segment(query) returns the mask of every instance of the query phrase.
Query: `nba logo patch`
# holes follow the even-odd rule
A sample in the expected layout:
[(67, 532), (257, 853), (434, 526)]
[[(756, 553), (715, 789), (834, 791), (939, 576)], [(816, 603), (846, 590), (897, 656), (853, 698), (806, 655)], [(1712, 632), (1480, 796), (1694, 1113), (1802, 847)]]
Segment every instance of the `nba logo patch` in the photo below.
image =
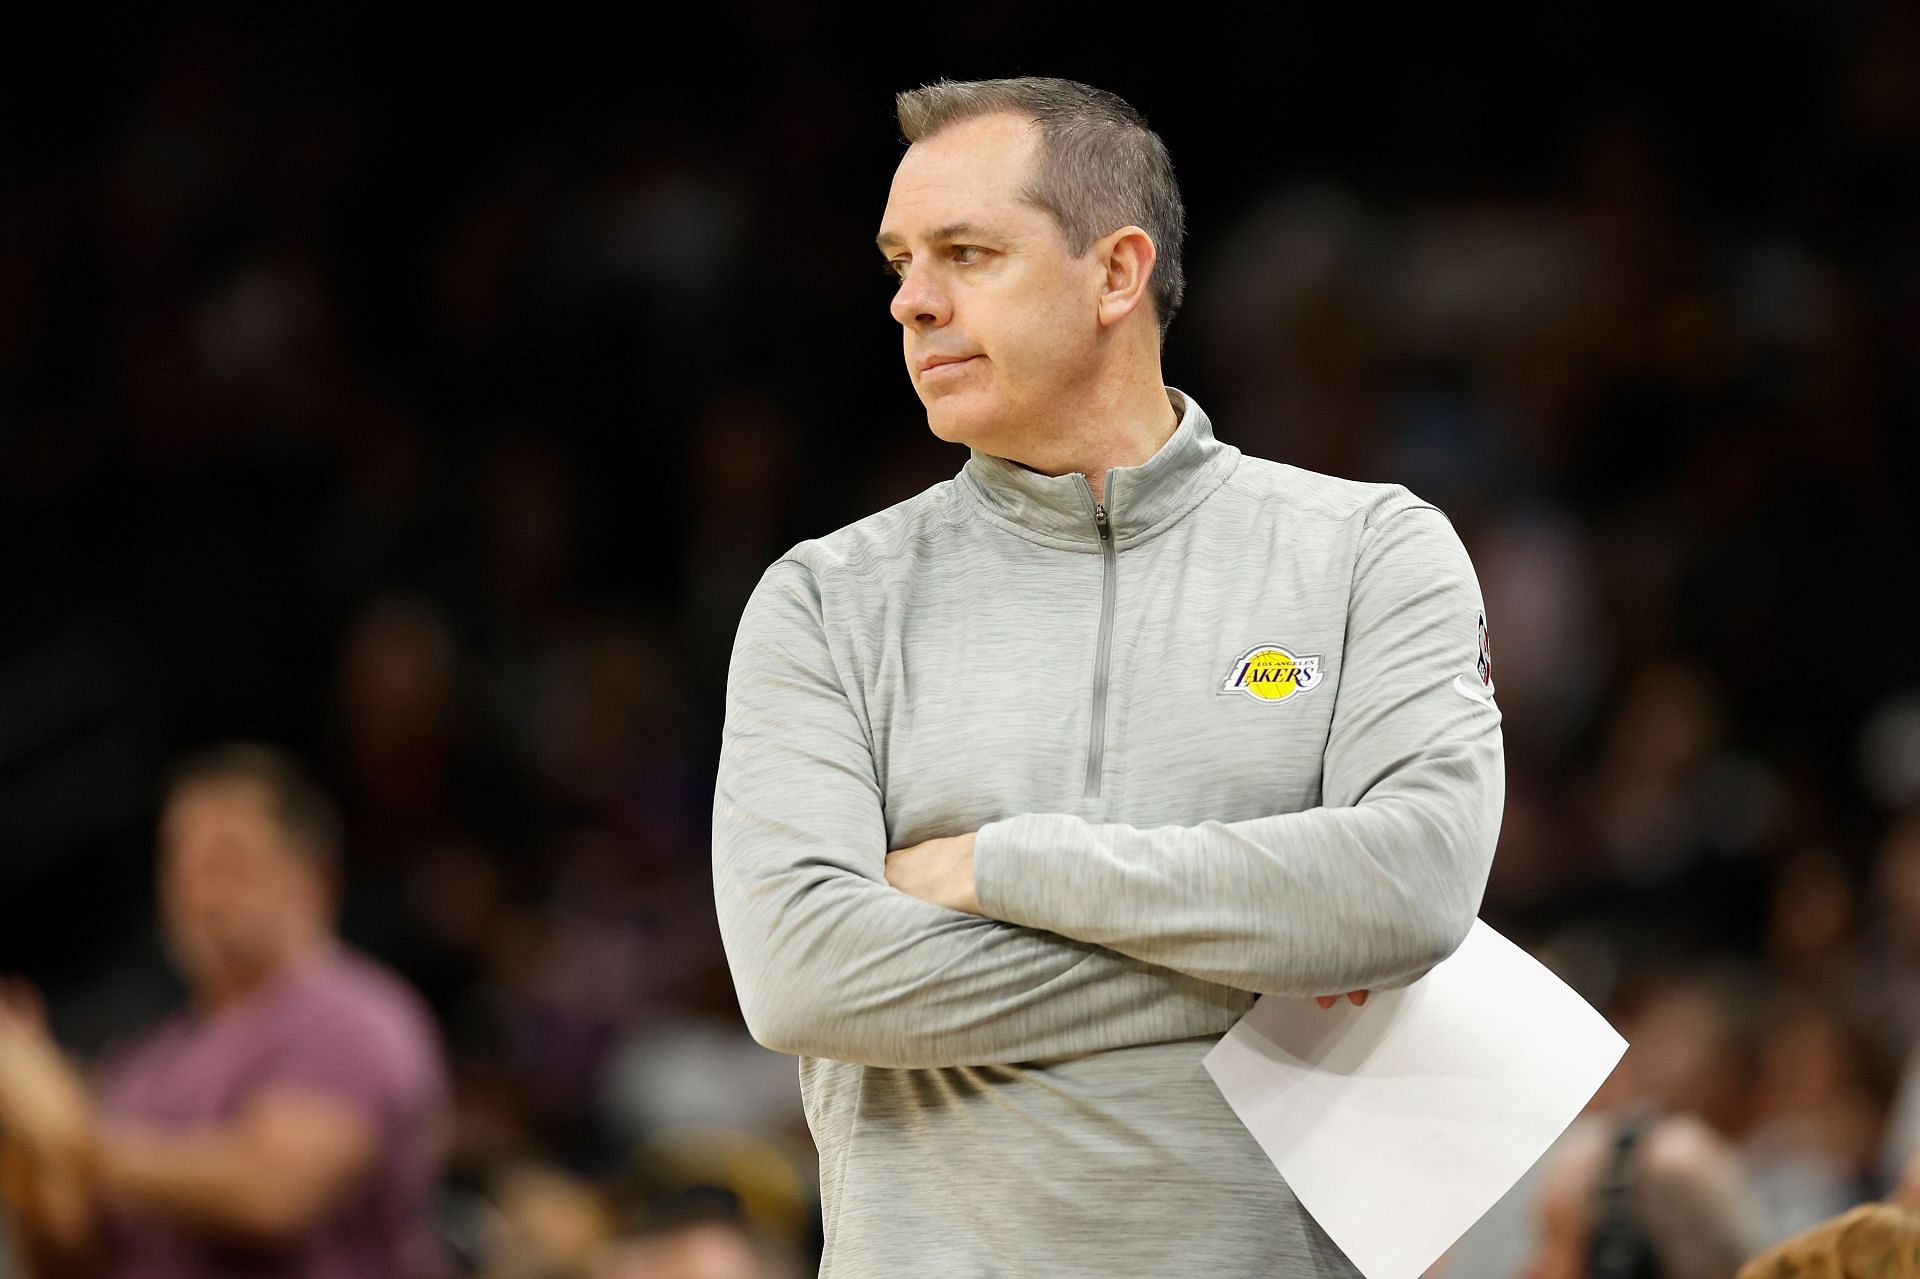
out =
[(1483, 685), (1490, 693), (1494, 691), (1492, 672), (1493, 667), (1488, 626), (1483, 612), (1478, 615), (1478, 653), (1476, 661), (1476, 667)]

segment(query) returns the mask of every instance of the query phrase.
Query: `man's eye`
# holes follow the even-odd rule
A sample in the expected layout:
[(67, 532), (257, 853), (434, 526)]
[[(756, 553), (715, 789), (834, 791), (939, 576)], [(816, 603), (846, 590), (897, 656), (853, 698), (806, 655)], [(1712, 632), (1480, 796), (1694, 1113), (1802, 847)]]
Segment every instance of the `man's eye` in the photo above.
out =
[(908, 260), (903, 258), (895, 258), (885, 262), (883, 266), (883, 274), (895, 280), (903, 279), (908, 265)]
[(969, 264), (977, 262), (985, 251), (977, 246), (957, 245), (952, 248), (951, 252), (953, 259), (962, 264)]

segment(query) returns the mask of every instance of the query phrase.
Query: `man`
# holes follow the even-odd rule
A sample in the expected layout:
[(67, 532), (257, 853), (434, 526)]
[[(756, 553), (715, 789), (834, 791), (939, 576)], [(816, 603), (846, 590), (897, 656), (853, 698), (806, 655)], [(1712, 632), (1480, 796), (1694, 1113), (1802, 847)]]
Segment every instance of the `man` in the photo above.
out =
[(390, 973), (337, 942), (331, 926), (340, 824), (331, 802), (293, 759), (268, 747), (232, 744), (183, 763), (167, 794), (159, 831), (160, 907), (165, 938), (194, 1006), (139, 1043), (91, 1091), (62, 1057), (20, 984), (0, 996), (0, 1171), (22, 1248), (42, 1275), (76, 1274), (174, 1279), (212, 1275), (413, 1277), (441, 1273), (428, 1213), (446, 1110), (445, 1071), (425, 1006)]
[(1704, 1123), (1690, 1116), (1669, 1115), (1661, 1118), (1581, 1119), (1556, 1144), (1544, 1171), (1537, 1211), (1538, 1231), (1535, 1253), (1524, 1272), (1528, 1279), (1732, 1279), (1757, 1246), (1760, 1230), (1757, 1210), (1737, 1155)]
[(1304, 1211), (1209, 1080), (1201, 1057), (1261, 994), (1321, 996), (1410, 983), (1457, 947), (1476, 916), (1504, 797), (1501, 746), (1479, 588), (1446, 518), (1399, 487), (1351, 483), (1256, 459), (1216, 440), (1200, 406), (1161, 381), (1160, 339), (1180, 300), (1181, 205), (1162, 142), (1115, 96), (1067, 81), (1026, 79), (927, 86), (898, 99), (907, 142), (879, 229), (908, 371), (936, 435), (972, 448), (957, 478), (787, 554), (769, 568), (746, 606), (734, 648), (715, 806), (715, 884), (723, 935), (748, 1027), (765, 1045), (800, 1055), (801, 1086), (821, 1158), (826, 1275), (1350, 1275), (1358, 1273)]

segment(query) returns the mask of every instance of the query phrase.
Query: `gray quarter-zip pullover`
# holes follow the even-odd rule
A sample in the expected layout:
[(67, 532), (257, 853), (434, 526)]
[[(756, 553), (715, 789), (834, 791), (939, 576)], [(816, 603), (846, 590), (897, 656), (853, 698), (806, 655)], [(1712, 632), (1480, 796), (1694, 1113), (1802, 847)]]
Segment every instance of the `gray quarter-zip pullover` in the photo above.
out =
[[(766, 1045), (799, 1055), (802, 1094), (820, 1157), (829, 1279), (1003, 1276), (1349, 1276), (1358, 1273), (1305, 1212), (1213, 1086), (1200, 1059), (1260, 993), (1300, 997), (1407, 984), (1453, 951), (1476, 916), (1496, 841), (1505, 785), (1481, 595), (1466, 551), (1444, 515), (1397, 486), (1354, 483), (1243, 455), (1217, 440), (1197, 404), (1170, 389), (1179, 428), (1146, 464), (1107, 472), (1100, 506), (1083, 476), (1049, 477), (976, 451), (955, 479), (788, 553), (769, 568), (747, 604), (734, 646), (715, 804), (714, 867), (719, 922), (748, 1027)], [(974, 830), (977, 917), (918, 901), (885, 882), (887, 851)]]

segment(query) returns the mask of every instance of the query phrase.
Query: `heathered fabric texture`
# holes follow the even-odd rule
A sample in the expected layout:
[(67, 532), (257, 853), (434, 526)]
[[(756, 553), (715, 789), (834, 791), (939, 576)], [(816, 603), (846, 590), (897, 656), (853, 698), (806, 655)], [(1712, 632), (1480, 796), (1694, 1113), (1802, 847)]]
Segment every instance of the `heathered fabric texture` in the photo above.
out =
[[(956, 479), (790, 552), (770, 567), (745, 608), (733, 654), (715, 807), (715, 883), (720, 925), (748, 1027), (764, 1045), (799, 1055), (802, 1094), (821, 1158), (826, 1276), (1349, 1276), (1358, 1273), (1305, 1212), (1214, 1088), (1200, 1059), (1260, 993), (1306, 996), (1407, 984), (1454, 950), (1472, 924), (1490, 867), (1504, 795), (1500, 715), (1480, 668), (1483, 600), (1465, 550), (1444, 515), (1397, 486), (1353, 483), (1246, 456), (1217, 440), (1197, 404), (1170, 390), (1180, 427), (1149, 462), (1107, 473), (1114, 592), (1103, 732), (1092, 725), (1107, 565), (1084, 478), (1048, 477), (976, 451)], [(885, 883), (887, 851), (974, 830), (979, 917), (917, 901)], [(1268, 701), (1231, 686), (1249, 651), (1266, 645), (1319, 661), (1319, 679)]]

